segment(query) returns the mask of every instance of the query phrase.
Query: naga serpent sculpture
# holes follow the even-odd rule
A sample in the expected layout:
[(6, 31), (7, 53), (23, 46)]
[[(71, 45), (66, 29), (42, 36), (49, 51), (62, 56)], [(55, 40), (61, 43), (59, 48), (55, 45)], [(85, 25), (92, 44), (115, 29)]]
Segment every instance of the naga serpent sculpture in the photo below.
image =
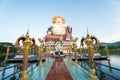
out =
[[(22, 42), (26, 40), (27, 38), (27, 36), (22, 35), (24, 36), (20, 36), (17, 40), (15, 44), (18, 46), (20, 46), (20, 42), (22, 39)], [(35, 46), (36, 42), (35, 44), (35, 39), (33, 38), (31, 38), (32, 44), (32, 46)]]
[[(91, 39), (93, 43), (95, 41), (95, 45), (97, 45), (98, 46), (99, 45), (99, 41), (97, 37), (93, 36), (92, 35), (90, 36), (90, 35), (87, 35), (86, 37), (82, 37), (82, 39), (81, 39), (81, 46), (84, 46), (84, 42), (86, 42), (87, 39)], [(93, 44), (94, 44), (94, 43)]]

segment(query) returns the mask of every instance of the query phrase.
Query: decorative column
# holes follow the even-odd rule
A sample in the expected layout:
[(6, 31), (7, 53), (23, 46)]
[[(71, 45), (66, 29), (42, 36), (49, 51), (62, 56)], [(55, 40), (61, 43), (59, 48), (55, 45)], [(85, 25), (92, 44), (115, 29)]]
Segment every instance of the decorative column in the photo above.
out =
[(95, 74), (94, 63), (94, 59), (93, 46), (93, 39), (92, 41), (91, 36), (87, 35), (85, 43), (86, 43), (88, 50), (88, 54), (89, 64), (90, 70), (89, 68), (90, 73), (89, 76), (93, 79), (94, 79), (98, 80), (97, 76), (93, 75)]
[(66, 45), (67, 55), (68, 55), (67, 58), (69, 61), (69, 49), (68, 44)]
[(28, 36), (27, 39), (23, 42), (24, 50), (23, 64), (23, 68), (21, 73), (21, 77), (20, 80), (28, 80), (27, 68), (28, 66), (28, 55), (29, 49), (31, 45), (31, 40)]
[(71, 56), (72, 46), (70, 44), (68, 47), (68, 53), (70, 62), (71, 60)]
[(107, 58), (110, 58), (108, 48), (107, 46), (105, 47), (106, 53)]
[(38, 48), (38, 52), (39, 62), (39, 66), (42, 66), (42, 56), (43, 50), (44, 50), (42, 45), (41, 44)]
[[(84, 46), (84, 41), (87, 46), (87, 53), (85, 54), (88, 54), (89, 65), (90, 69), (89, 68), (90, 74), (88, 74), (92, 79), (97, 80), (98, 80), (98, 78), (95, 74), (94, 76), (95, 72), (94, 66), (95, 68), (94, 63), (94, 50), (93, 52), (94, 46), (92, 45), (98, 46), (99, 45), (99, 41), (96, 37), (91, 35), (91, 37), (88, 33), (88, 30), (87, 32), (87, 36), (86, 37), (82, 37), (81, 42), (81, 46)], [(94, 44), (94, 42), (95, 42), (95, 43)]]
[(75, 64), (78, 65), (78, 61), (77, 54), (78, 56), (77, 49), (77, 45), (76, 44), (72, 47), (74, 48), (75, 60)]
[(50, 57), (50, 46), (48, 44), (46, 47), (46, 61), (49, 61)]
[(8, 58), (9, 52), (10, 51), (9, 46), (6, 51), (6, 56), (4, 60), (4, 66), (2, 74), (2, 80), (4, 78), (5, 74), (6, 62)]
[(112, 70), (110, 60), (109, 51), (107, 46), (105, 47), (106, 51), (106, 54), (108, 62), (110, 72), (112, 72)]
[(42, 54), (44, 50), (44, 40), (45, 42), (44, 38), (42, 39), (40, 38), (38, 39), (41, 44), (40, 45), (38, 48), (38, 52), (39, 62), (39, 66), (42, 66)]
[(72, 37), (73, 45), (73, 51), (75, 55), (75, 64), (78, 65), (77, 52), (77, 44), (76, 43), (78, 39), (77, 37), (73, 39)]
[(80, 46), (80, 58), (82, 58), (82, 48)]
[(6, 51), (6, 56), (4, 61), (6, 61), (8, 59), (9, 51), (10, 51), (9, 46)]
[(92, 48), (93, 41), (92, 38), (91, 40), (89, 36), (86, 40), (86, 44), (88, 48), (88, 56), (90, 69), (93, 69), (94, 67), (94, 63), (93, 65), (94, 61), (93, 63), (94, 58), (93, 60), (94, 56)]

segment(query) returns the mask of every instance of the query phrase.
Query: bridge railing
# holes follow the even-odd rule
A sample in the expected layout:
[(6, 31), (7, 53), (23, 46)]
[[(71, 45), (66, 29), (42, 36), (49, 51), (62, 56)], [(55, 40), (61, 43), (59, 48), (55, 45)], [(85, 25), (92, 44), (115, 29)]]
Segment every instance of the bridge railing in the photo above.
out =
[[(120, 80), (119, 78), (116, 78), (118, 77), (112, 74), (114, 73), (109, 73), (106, 71), (101, 69), (96, 66), (95, 65), (96, 74), (100, 80), (104, 80), (104, 78), (102, 78), (101, 74), (105, 75), (112, 79), (113, 80)], [(94, 64), (96, 65), (100, 65), (101, 67), (102, 69), (102, 67), (107, 68), (111, 69), (110, 70), (110, 72), (115, 71), (120, 73), (120, 69), (107, 65), (99, 62), (97, 62), (95, 60)], [(85, 61), (79, 61), (79, 65), (85, 69), (89, 71), (89, 64)], [(97, 73), (98, 71), (100, 74), (99, 76)]]
[[(22, 63), (18, 64), (12, 66), (6, 67), (6, 64), (4, 64), (4, 68), (0, 70), (0, 71), (2, 75), (1, 79), (4, 80), (9, 79), (7, 78), (16, 77), (14, 76), (18, 73), (20, 73), (20, 69), (18, 70), (16, 70), (17, 67), (22, 65)], [(8, 75), (5, 74), (6, 71), (10, 69), (14, 69), (13, 73)], [(11, 72), (10, 71), (10, 73), (11, 73)]]
[[(113, 76), (113, 75), (103, 71), (103, 70), (98, 69), (100, 68), (95, 67), (95, 70), (100, 72), (101, 73), (110, 77), (115, 80), (120, 80), (120, 79), (115, 76)], [(102, 67), (103, 66), (109, 68), (111, 69), (109, 70), (115, 70), (120, 72), (120, 69), (110, 66), (97, 62), (95, 62), (95, 65), (100, 65)], [(102, 78), (100, 76), (99, 78), (102, 80)]]
[(0, 72), (4, 70), (5, 68), (5, 70), (18, 66), (22, 65), (22, 63), (18, 64), (11, 66), (1, 69), (0, 68)]
[[(1, 80), (7, 80), (13, 78), (15, 78), (15, 79), (16, 80), (17, 77), (18, 80), (21, 76), (21, 72), (22, 70), (21, 69), (15, 70), (16, 68), (22, 66), (23, 63), (18, 63), (20, 64), (12, 65), (14, 66), (5, 67), (2, 69), (0, 69), (0, 71), (2, 75)], [(37, 61), (36, 63), (30, 64), (28, 67), (28, 73), (33, 70), (33, 69), (37, 67)], [(12, 69), (13, 68), (14, 69), (13, 73), (12, 73), (8, 75), (4, 73), (9, 69)], [(34, 65), (35, 65), (35, 66), (34, 67)]]

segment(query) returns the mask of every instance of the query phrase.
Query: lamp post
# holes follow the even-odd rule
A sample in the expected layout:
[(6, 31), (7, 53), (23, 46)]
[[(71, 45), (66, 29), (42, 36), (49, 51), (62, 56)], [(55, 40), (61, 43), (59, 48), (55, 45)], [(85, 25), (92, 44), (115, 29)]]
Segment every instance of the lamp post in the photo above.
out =
[(31, 40), (28, 36), (24, 42), (23, 40), (24, 51), (23, 64), (23, 68), (21, 73), (21, 77), (20, 80), (28, 80), (27, 68), (28, 66), (28, 55), (29, 49), (31, 45)]

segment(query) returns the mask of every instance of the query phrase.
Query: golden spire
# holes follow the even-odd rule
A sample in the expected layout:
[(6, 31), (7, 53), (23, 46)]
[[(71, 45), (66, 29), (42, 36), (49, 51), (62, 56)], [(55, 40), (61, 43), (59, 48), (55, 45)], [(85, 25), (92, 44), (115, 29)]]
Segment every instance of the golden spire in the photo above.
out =
[(89, 31), (87, 27), (87, 35), (89, 35)]
[(26, 36), (29, 37), (29, 24), (28, 27), (27, 31)]

